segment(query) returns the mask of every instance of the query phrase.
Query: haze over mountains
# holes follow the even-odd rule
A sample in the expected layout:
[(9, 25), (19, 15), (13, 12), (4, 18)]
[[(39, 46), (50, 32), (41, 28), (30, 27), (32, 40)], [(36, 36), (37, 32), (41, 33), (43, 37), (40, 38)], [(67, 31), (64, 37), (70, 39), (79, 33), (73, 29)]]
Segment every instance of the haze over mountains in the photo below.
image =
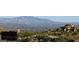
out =
[(36, 17), (30, 16), (18, 16), (20, 17), (16, 17), (10, 18), (0, 17), (0, 25), (3, 26), (8, 29), (18, 29), (16, 28), (22, 29), (26, 29), (35, 30), (38, 29), (36, 30), (44, 29), (48, 29), (60, 27), (64, 25), (66, 23), (52, 21), (48, 19), (44, 19)]

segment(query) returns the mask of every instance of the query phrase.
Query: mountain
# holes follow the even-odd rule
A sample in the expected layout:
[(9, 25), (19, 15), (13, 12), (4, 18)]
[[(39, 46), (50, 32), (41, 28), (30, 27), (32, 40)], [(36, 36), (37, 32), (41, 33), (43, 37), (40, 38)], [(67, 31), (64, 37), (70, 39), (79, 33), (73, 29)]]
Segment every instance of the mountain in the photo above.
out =
[(39, 30), (44, 29), (42, 30), (47, 29), (56, 28), (64, 25), (64, 23), (60, 22), (55, 22), (48, 19), (44, 19), (31, 16), (18, 16), (20, 17), (7, 18), (5, 18), (1, 17), (0, 20), (0, 24), (6, 28), (9, 29), (16, 29), (17, 28), (24, 29), (37, 30), (35, 29)]

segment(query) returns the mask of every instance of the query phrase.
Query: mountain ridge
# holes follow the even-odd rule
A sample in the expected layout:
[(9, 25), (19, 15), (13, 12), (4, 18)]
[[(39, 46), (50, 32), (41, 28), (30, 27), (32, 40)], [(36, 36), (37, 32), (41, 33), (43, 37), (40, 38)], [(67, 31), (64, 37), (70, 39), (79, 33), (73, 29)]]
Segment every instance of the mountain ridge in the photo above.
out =
[(7, 18), (0, 18), (0, 25), (1, 23), (4, 27), (10, 29), (8, 28), (12, 28), (17, 29), (15, 28), (24, 29), (32, 29), (30, 30), (35, 29), (33, 30), (40, 29), (49, 29), (61, 27), (66, 23), (51, 21), (53, 20), (39, 18), (32, 16), (18, 16), (20, 17)]

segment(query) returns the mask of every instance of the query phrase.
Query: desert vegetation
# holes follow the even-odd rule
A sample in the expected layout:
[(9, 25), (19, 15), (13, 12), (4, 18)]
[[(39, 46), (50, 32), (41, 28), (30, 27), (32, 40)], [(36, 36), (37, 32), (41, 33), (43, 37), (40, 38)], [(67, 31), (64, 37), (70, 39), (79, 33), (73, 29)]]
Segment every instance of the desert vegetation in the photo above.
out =
[(30, 32), (24, 31), (26, 32), (23, 31), (19, 33), (18, 34), (18, 39), (17, 40), (21, 42), (78, 42), (79, 40), (79, 30), (77, 26), (69, 24), (67, 24), (63, 27), (62, 27), (54, 29), (49, 29), (48, 31), (34, 32)]
[[(17, 40), (14, 40), (14, 42), (78, 42), (79, 40), (79, 28), (77, 26), (69, 24), (66, 24), (65, 26), (54, 29), (50, 29), (47, 31), (34, 32), (36, 31), (32, 32), (34, 31), (22, 31), (20, 30), (17, 34)], [(4, 41), (2, 40), (0, 40), (0, 41)], [(6, 39), (6, 41), (7, 41), (7, 40)]]

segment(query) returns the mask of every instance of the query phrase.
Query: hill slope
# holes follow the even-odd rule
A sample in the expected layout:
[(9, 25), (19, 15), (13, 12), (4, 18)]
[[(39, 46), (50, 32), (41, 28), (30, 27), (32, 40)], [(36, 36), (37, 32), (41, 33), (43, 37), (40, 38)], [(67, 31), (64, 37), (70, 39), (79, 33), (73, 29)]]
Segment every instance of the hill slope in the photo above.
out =
[(32, 29), (30, 30), (35, 29), (47, 29), (54, 28), (58, 27), (63, 26), (64, 23), (51, 21), (51, 20), (39, 18), (30, 16), (19, 16), (21, 17), (8, 18), (0, 18), (0, 24), (5, 27), (9, 29), (13, 29), (14, 27), (14, 29), (18, 28), (25, 29)]

